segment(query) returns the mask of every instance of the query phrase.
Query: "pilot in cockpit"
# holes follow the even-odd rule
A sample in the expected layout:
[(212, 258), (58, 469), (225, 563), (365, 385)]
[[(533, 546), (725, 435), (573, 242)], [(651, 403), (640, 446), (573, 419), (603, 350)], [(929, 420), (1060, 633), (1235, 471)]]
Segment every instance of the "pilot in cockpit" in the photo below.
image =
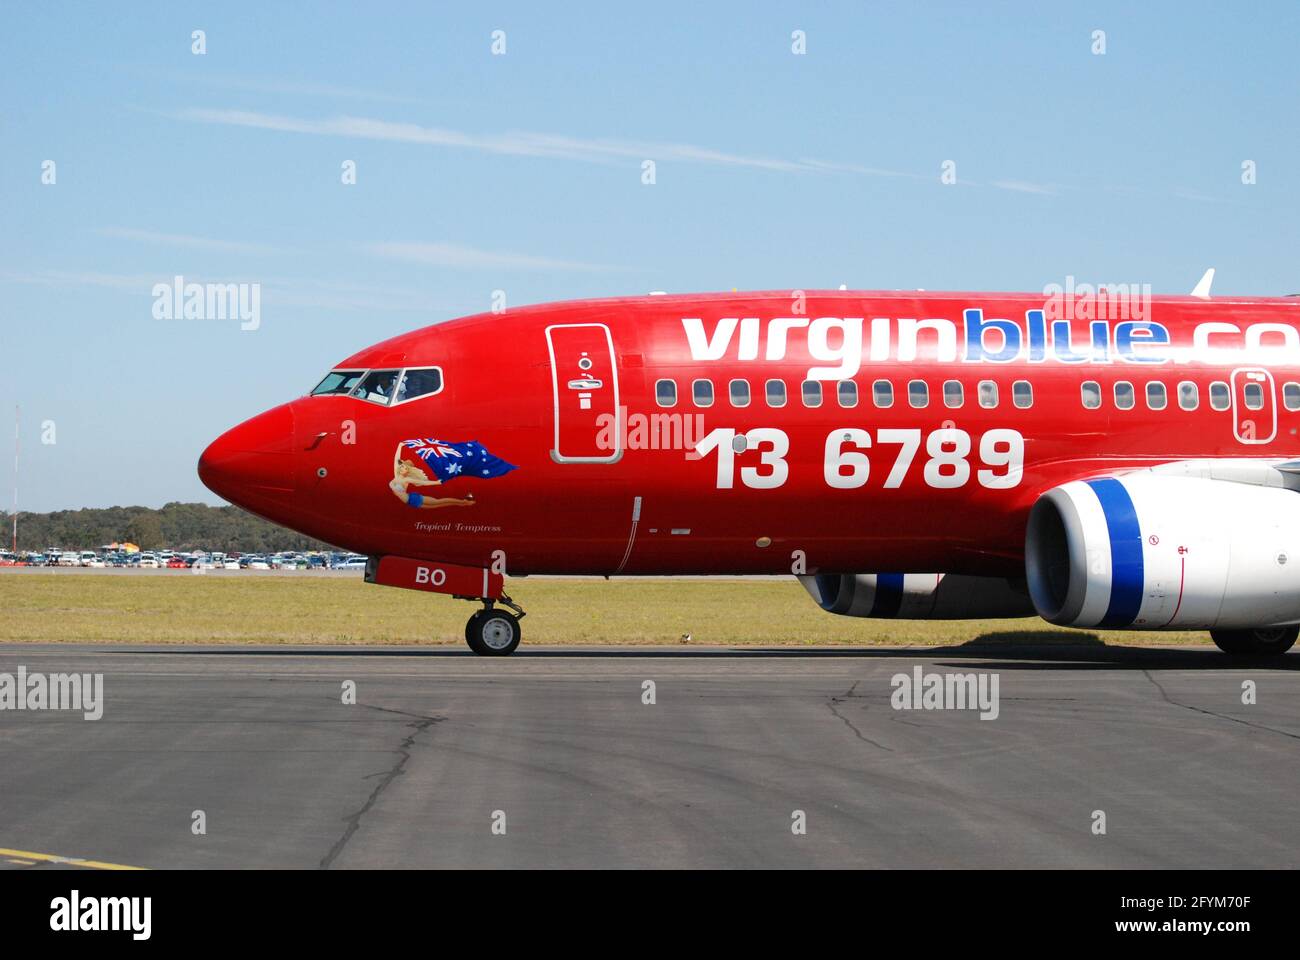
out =
[(365, 393), (365, 399), (382, 404), (387, 404), (391, 396), (397, 375), (395, 371), (382, 371), (370, 374), (363, 386)]

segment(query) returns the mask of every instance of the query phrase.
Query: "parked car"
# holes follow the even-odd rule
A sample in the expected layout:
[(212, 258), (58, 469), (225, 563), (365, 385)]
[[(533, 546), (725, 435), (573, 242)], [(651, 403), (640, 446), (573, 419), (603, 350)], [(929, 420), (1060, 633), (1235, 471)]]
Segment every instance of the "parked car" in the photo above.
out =
[(148, 553), (139, 555), (138, 566), (143, 569), (161, 569), (161, 564), (155, 555), (151, 553)]
[(184, 557), (174, 555), (166, 560), (165, 565), (167, 569), (185, 569), (189, 565)]
[(240, 564), (238, 559), (231, 557), (227, 557), (222, 561), (221, 568), (227, 570), (240, 570)]
[(335, 569), (349, 570), (358, 569), (364, 570), (368, 561), (367, 557), (360, 555), (351, 555), (346, 558), (335, 566)]

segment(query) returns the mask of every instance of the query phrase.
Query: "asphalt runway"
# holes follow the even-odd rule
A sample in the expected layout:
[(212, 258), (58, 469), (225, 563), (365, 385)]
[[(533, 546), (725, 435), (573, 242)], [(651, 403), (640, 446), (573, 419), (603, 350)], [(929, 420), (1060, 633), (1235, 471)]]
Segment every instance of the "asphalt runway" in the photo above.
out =
[[(450, 648), (129, 647), (0, 645), (0, 671), (103, 673), (103, 717), (86, 721), (80, 712), (0, 710), (0, 869), (358, 867), (1294, 867), (1300, 864), (1300, 652), (1268, 663), (1236, 664), (1208, 648), (1013, 647), (907, 650), (524, 648), (511, 659), (484, 659)], [(898, 710), (891, 707), (892, 676), (924, 671), (998, 676), (999, 716), (986, 721), (970, 710)], [(1244, 682), (1254, 683), (1257, 703), (1242, 704)], [(1094, 834), (1095, 810), (1105, 812), (1105, 835)], [(343, 703), (346, 681), (356, 684), (356, 704)], [(645, 680), (654, 682), (654, 704), (644, 703)], [(204, 816), (206, 833), (192, 830), (196, 810)], [(793, 831), (801, 810), (807, 833)]]

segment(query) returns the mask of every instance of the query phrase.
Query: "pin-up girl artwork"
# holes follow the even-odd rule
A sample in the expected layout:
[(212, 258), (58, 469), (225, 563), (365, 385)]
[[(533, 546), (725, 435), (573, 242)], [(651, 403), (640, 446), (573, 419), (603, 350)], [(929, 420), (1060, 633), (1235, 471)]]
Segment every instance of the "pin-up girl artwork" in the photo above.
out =
[(447, 443), (431, 438), (404, 440), (397, 445), (393, 465), (394, 475), (389, 485), (394, 495), (408, 506), (418, 509), (434, 509), (450, 506), (469, 506), (476, 502), (471, 492), (463, 498), (429, 496), (426, 490), (458, 478), (475, 479), (489, 479), (502, 476), (517, 468), (492, 454), (478, 441)]

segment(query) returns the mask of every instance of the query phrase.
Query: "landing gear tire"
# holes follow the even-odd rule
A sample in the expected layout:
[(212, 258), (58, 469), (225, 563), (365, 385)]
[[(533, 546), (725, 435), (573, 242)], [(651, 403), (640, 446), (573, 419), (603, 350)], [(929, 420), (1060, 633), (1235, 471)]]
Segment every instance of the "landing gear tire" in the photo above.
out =
[(507, 611), (493, 608), (478, 611), (472, 615), (466, 625), (466, 639), (471, 651), (482, 656), (505, 656), (511, 654), (518, 647), (521, 637), (519, 618)]
[(1216, 645), (1225, 653), (1241, 656), (1271, 656), (1283, 654), (1291, 648), (1300, 634), (1300, 626), (1291, 626), (1262, 629), (1246, 630), (1211, 630), (1211, 636)]

